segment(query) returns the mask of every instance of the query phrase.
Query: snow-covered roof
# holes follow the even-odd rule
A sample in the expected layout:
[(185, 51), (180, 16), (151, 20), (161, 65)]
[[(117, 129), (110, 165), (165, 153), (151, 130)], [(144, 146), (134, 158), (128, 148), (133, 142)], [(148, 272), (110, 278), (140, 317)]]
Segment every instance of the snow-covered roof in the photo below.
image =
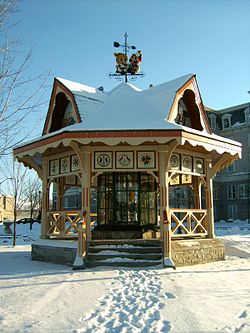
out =
[(65, 87), (71, 91), (75, 99), (81, 119), (81, 123), (66, 128), (70, 131), (79, 130), (121, 130), (158, 129), (176, 129), (180, 127), (174, 123), (171, 123), (166, 120), (174, 100), (177, 91), (195, 75), (193, 74), (188, 74), (179, 78), (147, 89), (142, 91), (133, 85), (126, 83), (122, 83), (109, 92), (100, 91), (99, 89), (80, 84), (60, 78), (56, 79), (62, 83)]
[[(183, 91), (191, 86), (195, 91), (195, 74), (188, 74), (177, 79), (142, 90), (128, 83), (121, 83), (109, 92), (60, 78), (56, 78), (42, 137), (33, 140), (15, 148), (20, 157), (30, 148), (34, 157), (37, 152), (41, 153), (49, 147), (57, 147), (62, 142), (67, 145), (74, 137), (83, 144), (102, 141), (109, 145), (115, 145), (125, 140), (130, 144), (134, 144), (133, 137), (137, 138), (137, 144), (145, 141), (142, 140), (156, 140), (160, 144), (164, 144), (172, 138), (177, 138), (182, 146), (187, 141), (193, 146), (201, 146), (208, 151), (216, 150), (219, 154), (228, 153), (232, 155), (241, 154), (241, 144), (210, 132), (204, 121), (206, 116), (203, 110), (199, 108), (200, 115), (203, 120), (202, 130), (178, 124), (174, 121), (177, 114), (177, 102)], [(51, 123), (60, 119), (52, 116), (60, 114), (61, 109), (55, 107), (53, 99), (62, 90), (72, 102), (73, 106), (71, 112), (77, 112), (77, 122), (71, 125), (58, 126), (56, 130), (50, 131)], [(196, 90), (195, 98), (201, 100)]]

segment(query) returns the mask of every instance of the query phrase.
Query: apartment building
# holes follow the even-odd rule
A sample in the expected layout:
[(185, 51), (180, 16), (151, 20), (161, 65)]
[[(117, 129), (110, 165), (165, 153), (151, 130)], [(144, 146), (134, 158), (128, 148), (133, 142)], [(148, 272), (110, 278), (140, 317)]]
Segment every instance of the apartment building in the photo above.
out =
[(0, 196), (0, 222), (9, 221), (7, 220), (13, 221), (14, 216), (13, 211), (13, 205), (14, 197), (10, 196)]
[(228, 221), (237, 219), (250, 221), (250, 193), (249, 189), (250, 185), (250, 102), (238, 105), (219, 110), (214, 110), (206, 107), (206, 109), (210, 124), (213, 132), (229, 139), (235, 140), (242, 143), (242, 159), (235, 161), (229, 166), (222, 171), (218, 173), (214, 180), (214, 207), (215, 221), (224, 220)]

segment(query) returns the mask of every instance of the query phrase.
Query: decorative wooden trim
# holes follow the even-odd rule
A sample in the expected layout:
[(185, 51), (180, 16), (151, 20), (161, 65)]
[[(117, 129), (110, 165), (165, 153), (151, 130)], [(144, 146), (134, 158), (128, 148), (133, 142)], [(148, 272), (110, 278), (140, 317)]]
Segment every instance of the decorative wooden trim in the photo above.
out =
[(113, 152), (111, 151), (95, 151), (94, 154), (94, 169), (97, 170), (109, 169), (113, 169)]
[(175, 153), (173, 154), (172, 154), (169, 160), (170, 163), (169, 168), (172, 170), (181, 170), (181, 155), (176, 153)]
[[(171, 218), (171, 236), (176, 238), (181, 237), (206, 236), (208, 233), (208, 228), (207, 224), (206, 219), (208, 212), (208, 210), (204, 209), (184, 209), (173, 208), (169, 209)], [(180, 233), (177, 232), (180, 230)]]
[(19, 158), (19, 162), (21, 162), (27, 167), (31, 169), (34, 169), (37, 173), (39, 178), (42, 179), (43, 177), (43, 173), (42, 166), (41, 168), (38, 164), (37, 165), (31, 157), (27, 156), (25, 157), (24, 157), (20, 159)]
[(195, 155), (194, 159), (193, 164), (194, 162), (194, 172), (198, 174), (205, 174), (205, 163), (203, 158), (197, 158)]
[[(47, 235), (50, 236), (56, 237), (56, 236), (60, 238), (65, 237), (72, 235), (76, 236), (78, 232), (78, 223), (81, 219), (81, 211), (77, 210), (73, 211), (62, 211), (56, 210), (58, 211), (48, 211), (47, 213), (48, 227)], [(68, 226), (65, 224), (68, 223)]]
[(196, 97), (198, 95), (199, 100), (201, 101), (196, 103), (198, 107), (200, 115), (201, 121), (204, 126), (202, 126), (207, 132), (207, 133), (211, 134), (212, 133), (206, 113), (204, 107), (198, 84), (196, 79), (196, 75), (194, 74), (177, 92), (175, 96), (174, 100), (169, 113), (168, 118), (169, 121), (174, 121), (175, 111), (177, 107), (179, 101), (182, 97), (183, 92), (187, 89), (189, 89), (193, 91)]
[(180, 175), (178, 174), (173, 174), (170, 179), (169, 182), (169, 183), (171, 186), (175, 186), (180, 184)]
[(179, 99), (183, 96), (180, 96), (182, 93), (192, 85), (192, 81), (194, 76), (193, 76), (177, 91), (173, 102), (171, 107), (170, 110), (167, 120), (170, 121), (174, 121), (173, 116), (174, 116), (174, 112), (178, 103)]
[(213, 165), (211, 173), (212, 177), (216, 177), (215, 176), (220, 170), (222, 168), (226, 165), (231, 163), (236, 159), (234, 158), (229, 154), (225, 154)]
[(184, 172), (192, 172), (193, 170), (193, 157), (190, 155), (182, 154), (181, 157), (181, 170)]
[(198, 175), (205, 174), (205, 165), (204, 158), (202, 157), (198, 157), (195, 155), (189, 155), (185, 153), (174, 152), (170, 157), (169, 161), (169, 170), (174, 171), (174, 173), (188, 174), (191, 175)]
[(75, 172), (80, 171), (80, 159), (78, 155), (79, 154), (73, 154), (75, 155), (70, 155), (70, 170), (71, 172)]
[(59, 159), (59, 173), (62, 174), (66, 174), (70, 173), (70, 156), (66, 156)]
[(159, 177), (155, 175), (156, 174), (152, 171), (147, 170), (147, 173), (154, 177), (157, 183), (159, 183)]
[(120, 170), (121, 169), (134, 169), (134, 151), (115, 151), (115, 168)]
[(50, 178), (52, 176), (58, 176), (60, 172), (59, 169), (59, 159), (53, 159), (49, 161), (49, 174)]
[(99, 175), (103, 174), (104, 171), (98, 171), (100, 172), (96, 172), (96, 174), (92, 176), (91, 180), (91, 184), (93, 184), (95, 180)]
[(80, 162), (80, 166), (79, 167), (80, 171), (83, 170), (84, 166), (83, 163), (82, 152), (78, 143), (79, 142), (73, 141), (72, 140), (69, 144), (70, 146), (74, 151), (78, 157)]
[(137, 151), (137, 169), (155, 169), (156, 167), (156, 152), (154, 151)]
[(91, 140), (97, 138), (97, 139), (120, 138), (145, 138), (146, 141), (148, 137), (149, 138), (171, 138), (175, 137), (180, 138), (182, 137), (182, 131), (180, 130), (137, 130), (139, 131), (131, 130), (125, 131), (87, 131), (65, 132), (52, 135), (46, 138), (42, 138), (38, 141), (13, 149), (15, 155), (32, 150), (36, 148), (43, 147), (52, 143), (58, 142), (62, 142), (64, 140), (69, 139), (74, 140), (83, 139), (87, 139)]
[(44, 135), (48, 133), (49, 125), (51, 125), (51, 120), (53, 112), (54, 106), (55, 98), (58, 92), (62, 91), (64, 92), (66, 96), (68, 96), (73, 106), (77, 119), (78, 123), (82, 122), (81, 121), (80, 115), (78, 109), (75, 99), (74, 94), (65, 86), (59, 81), (55, 78), (54, 81), (52, 90), (52, 94), (50, 100), (49, 107), (46, 118), (43, 130), (42, 135)]

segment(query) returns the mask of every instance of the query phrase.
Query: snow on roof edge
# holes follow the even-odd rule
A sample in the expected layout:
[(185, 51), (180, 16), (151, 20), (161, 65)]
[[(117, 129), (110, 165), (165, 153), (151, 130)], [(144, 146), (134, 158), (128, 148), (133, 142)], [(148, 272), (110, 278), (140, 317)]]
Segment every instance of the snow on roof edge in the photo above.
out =
[(54, 78), (57, 80), (70, 90), (73, 92), (83, 92), (92, 93), (96, 93), (97, 89), (98, 88), (96, 88), (89, 86), (76, 82), (65, 79), (58, 77)]

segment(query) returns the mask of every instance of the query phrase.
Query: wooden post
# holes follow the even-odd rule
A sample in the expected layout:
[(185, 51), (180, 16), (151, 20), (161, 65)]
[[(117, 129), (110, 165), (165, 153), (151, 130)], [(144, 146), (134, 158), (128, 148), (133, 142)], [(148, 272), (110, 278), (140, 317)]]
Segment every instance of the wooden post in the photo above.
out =
[(169, 151), (159, 151), (159, 164), (160, 186), (160, 202), (161, 224), (161, 231), (163, 243), (163, 265), (166, 267), (171, 267), (175, 268), (174, 264), (171, 257), (171, 220), (169, 208), (169, 193), (168, 182), (169, 184), (168, 175), (168, 163)]
[[(63, 210), (64, 202), (63, 204), (64, 188), (64, 178), (60, 176), (59, 181), (57, 184), (57, 209), (58, 211), (62, 211)], [(64, 235), (65, 229), (65, 218), (64, 216), (60, 216), (58, 223), (59, 224), (58, 227), (60, 231), (60, 233), (63, 233)]]
[(82, 212), (86, 212), (86, 238), (87, 242), (91, 240), (91, 227), (90, 208), (90, 189), (91, 183), (90, 185), (91, 173), (91, 161), (90, 156), (91, 158), (91, 153), (89, 152), (84, 152), (83, 155), (83, 163), (84, 163), (82, 175)]
[[(78, 243), (77, 254), (75, 260), (73, 264), (73, 270), (82, 269), (84, 269), (86, 266), (86, 224), (86, 220), (83, 219), (82, 221), (78, 222)], [(83, 213), (83, 218), (87, 218), (86, 217)]]
[(43, 160), (42, 167), (43, 172), (42, 179), (42, 200), (41, 219), (41, 233), (40, 238), (44, 238), (43, 239), (47, 238), (48, 226), (47, 212), (48, 210), (48, 192), (49, 190), (47, 186), (48, 186), (48, 161), (46, 158)]
[(213, 201), (213, 191), (212, 172), (212, 162), (213, 161), (210, 160), (206, 161), (206, 173), (207, 177), (206, 196), (207, 213), (208, 227), (208, 236), (209, 238), (213, 238), (215, 237), (214, 230), (214, 220)]
[(194, 193), (194, 201), (195, 207), (193, 208), (197, 209), (201, 209), (201, 186), (200, 179), (198, 177), (194, 176), (193, 177)]
[(90, 152), (83, 152), (82, 155), (83, 166), (81, 182), (82, 182), (82, 220), (78, 224), (78, 247), (77, 254), (75, 260), (73, 264), (73, 269), (81, 269), (85, 268), (86, 264), (87, 246), (88, 243), (91, 239), (91, 228), (90, 221), (91, 223), (90, 214), (90, 186), (91, 166), (91, 162), (90, 158), (91, 156)]

